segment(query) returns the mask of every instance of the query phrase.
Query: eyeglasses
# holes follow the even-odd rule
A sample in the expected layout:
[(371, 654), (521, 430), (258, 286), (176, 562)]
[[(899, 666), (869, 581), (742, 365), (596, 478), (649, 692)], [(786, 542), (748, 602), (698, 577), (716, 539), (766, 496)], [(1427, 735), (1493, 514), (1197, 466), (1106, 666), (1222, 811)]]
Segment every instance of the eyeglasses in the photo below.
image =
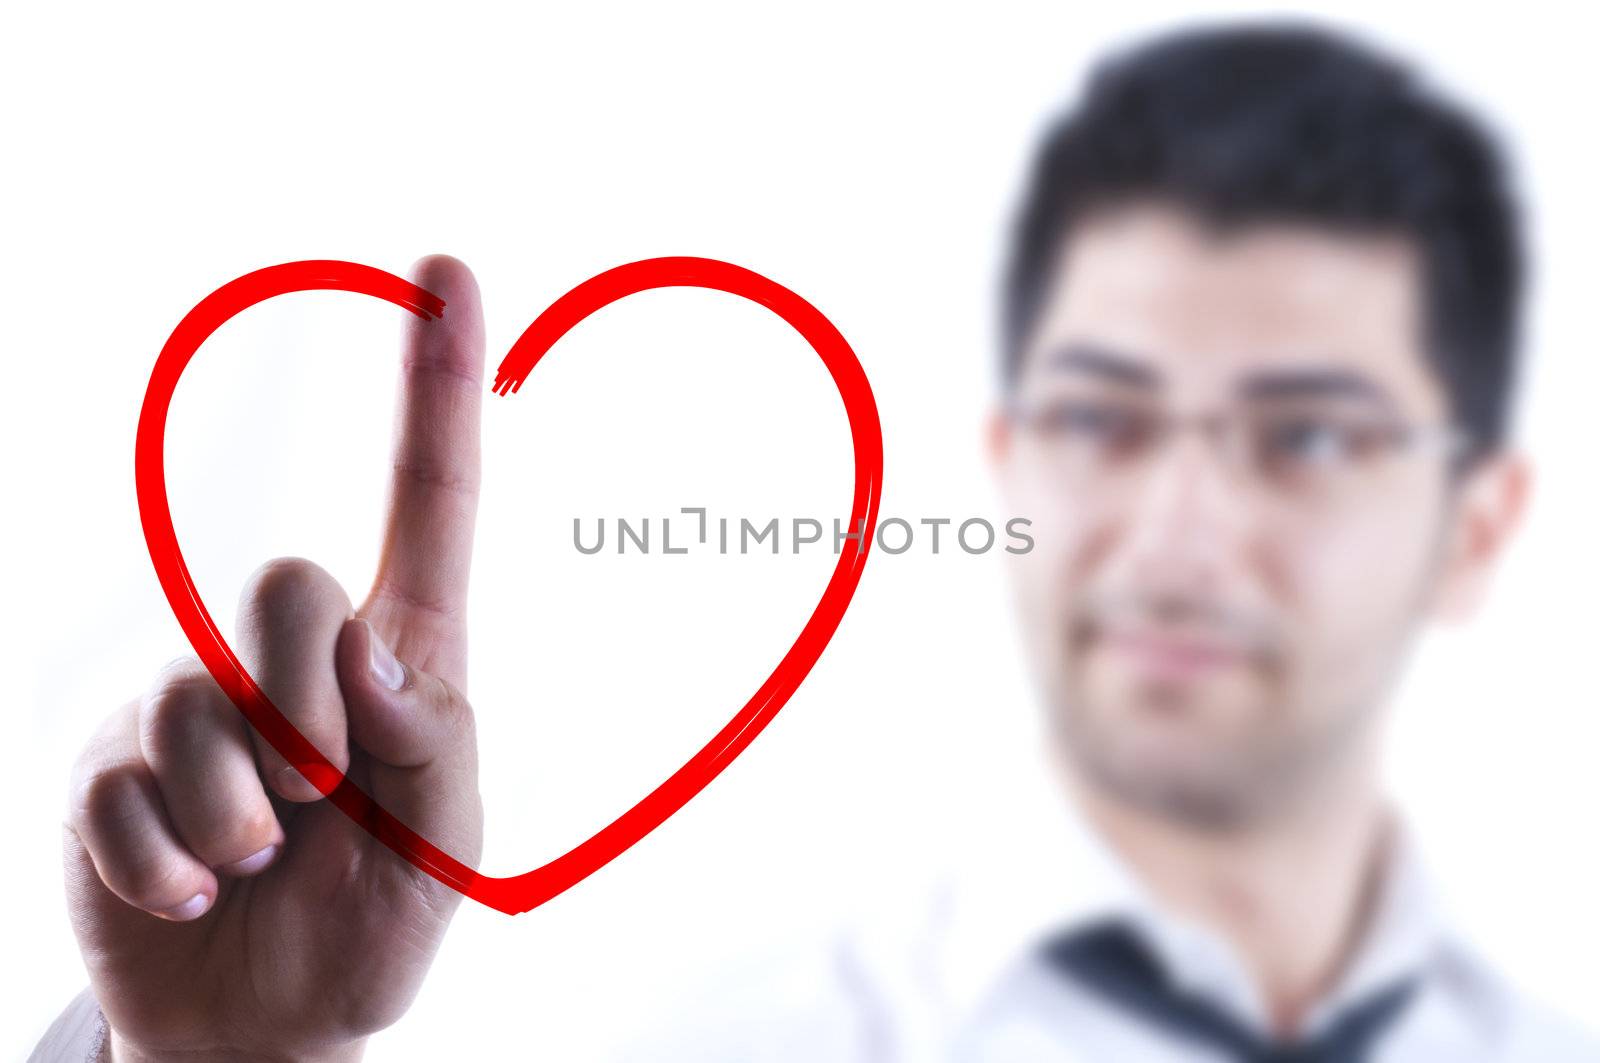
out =
[(1229, 468), (1247, 484), (1269, 497), (1302, 505), (1327, 505), (1361, 497), (1399, 457), (1431, 453), (1455, 462), (1467, 453), (1471, 437), (1453, 423), (1410, 423), (1381, 412), (1328, 402), (1296, 402), (1243, 405), (1220, 412), (1182, 417), (1146, 401), (1105, 397), (1066, 397), (1031, 406), (1014, 401), (1006, 407), (1010, 420), (1031, 435), (1045, 461), (1066, 487), (1081, 492), (1103, 491), (1135, 481), (1164, 443), (1186, 429), (1199, 429), (1221, 452)]

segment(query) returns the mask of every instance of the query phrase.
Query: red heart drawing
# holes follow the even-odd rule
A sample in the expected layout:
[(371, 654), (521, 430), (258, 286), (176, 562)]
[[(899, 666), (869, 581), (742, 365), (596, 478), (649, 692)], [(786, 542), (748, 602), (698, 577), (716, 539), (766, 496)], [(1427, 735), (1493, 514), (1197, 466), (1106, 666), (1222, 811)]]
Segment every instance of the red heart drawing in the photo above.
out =
[(215, 329), (247, 308), (277, 295), (308, 290), (349, 290), (385, 299), (428, 320), (443, 315), (444, 301), (404, 279), (369, 266), (334, 260), (293, 262), (261, 269), (226, 283), (195, 306), (176, 327), (157, 358), (142, 406), (135, 447), (137, 496), (144, 533), (159, 580), (176, 617), (203, 664), (254, 728), (346, 815), (410, 863), (468, 897), (511, 915), (523, 913), (566, 891), (620, 855), (697, 795), (751, 743), (794, 693), (828, 644), (851, 600), (874, 537), (882, 471), (881, 427), (873, 394), (861, 364), (843, 336), (822, 313), (798, 295), (755, 272), (717, 259), (661, 256), (604, 271), (567, 292), (534, 320), (501, 361), (492, 391), (504, 397), (516, 392), (542, 356), (569, 330), (593, 312), (632, 293), (661, 287), (694, 286), (733, 293), (768, 307), (802, 335), (824, 361), (846, 406), (853, 443), (856, 479), (849, 529), (863, 531), (855, 549), (844, 550), (814, 611), (790, 649), (744, 707), (690, 759), (647, 795), (582, 843), (537, 869), (505, 878), (480, 875), (408, 828), (334, 767), (276, 708), (245, 670), (203, 604), (179, 549), (170, 513), (164, 474), (164, 434), (172, 393), (190, 360)]

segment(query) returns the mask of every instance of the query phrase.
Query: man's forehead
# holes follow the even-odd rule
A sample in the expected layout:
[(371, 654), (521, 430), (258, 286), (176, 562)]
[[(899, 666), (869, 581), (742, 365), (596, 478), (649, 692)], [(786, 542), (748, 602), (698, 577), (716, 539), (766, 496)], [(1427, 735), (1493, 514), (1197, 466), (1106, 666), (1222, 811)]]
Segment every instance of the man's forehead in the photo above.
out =
[(1347, 233), (1303, 223), (1254, 222), (1226, 231), (1215, 230), (1180, 208), (1143, 203), (1081, 221), (1059, 250), (1054, 278), (1030, 346), (1025, 375), (1051, 377), (1064, 346), (1086, 344), (1146, 362), (1165, 387), (1209, 392), (1232, 387), (1241, 376), (1273, 368), (1310, 371), (1343, 368), (1381, 382), (1407, 406), (1437, 409), (1443, 398), (1422, 356), (1422, 278), (1413, 243), (1402, 236)]

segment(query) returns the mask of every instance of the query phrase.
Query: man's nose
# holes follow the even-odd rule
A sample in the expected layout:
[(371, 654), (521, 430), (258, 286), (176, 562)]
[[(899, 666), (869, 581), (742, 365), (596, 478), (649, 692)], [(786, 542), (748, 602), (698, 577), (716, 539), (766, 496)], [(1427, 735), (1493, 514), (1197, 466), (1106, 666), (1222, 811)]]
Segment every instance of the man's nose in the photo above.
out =
[(1230, 569), (1238, 564), (1251, 518), (1248, 491), (1213, 437), (1192, 427), (1187, 431), (1177, 431), (1151, 457), (1123, 518), (1124, 555), (1136, 580), (1148, 588), (1206, 596), (1218, 595)]

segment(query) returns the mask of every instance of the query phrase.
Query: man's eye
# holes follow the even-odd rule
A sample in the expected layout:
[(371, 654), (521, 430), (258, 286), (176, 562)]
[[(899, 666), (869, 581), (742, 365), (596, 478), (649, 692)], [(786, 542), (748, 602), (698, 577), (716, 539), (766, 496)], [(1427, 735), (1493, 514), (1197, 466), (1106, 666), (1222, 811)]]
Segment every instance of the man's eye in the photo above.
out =
[(1067, 401), (1055, 404), (1045, 410), (1042, 416), (1042, 427), (1051, 434), (1066, 439), (1111, 447), (1134, 446), (1148, 434), (1150, 418), (1125, 405), (1088, 401)]
[(1315, 464), (1323, 464), (1344, 460), (1348, 451), (1348, 440), (1337, 425), (1311, 418), (1277, 421), (1264, 426), (1261, 441), (1268, 460)]
[(1258, 439), (1264, 459), (1273, 465), (1310, 468), (1327, 468), (1359, 461), (1378, 450), (1389, 440), (1391, 434), (1383, 427), (1330, 418), (1305, 416), (1283, 418), (1270, 421), (1258, 428)]

